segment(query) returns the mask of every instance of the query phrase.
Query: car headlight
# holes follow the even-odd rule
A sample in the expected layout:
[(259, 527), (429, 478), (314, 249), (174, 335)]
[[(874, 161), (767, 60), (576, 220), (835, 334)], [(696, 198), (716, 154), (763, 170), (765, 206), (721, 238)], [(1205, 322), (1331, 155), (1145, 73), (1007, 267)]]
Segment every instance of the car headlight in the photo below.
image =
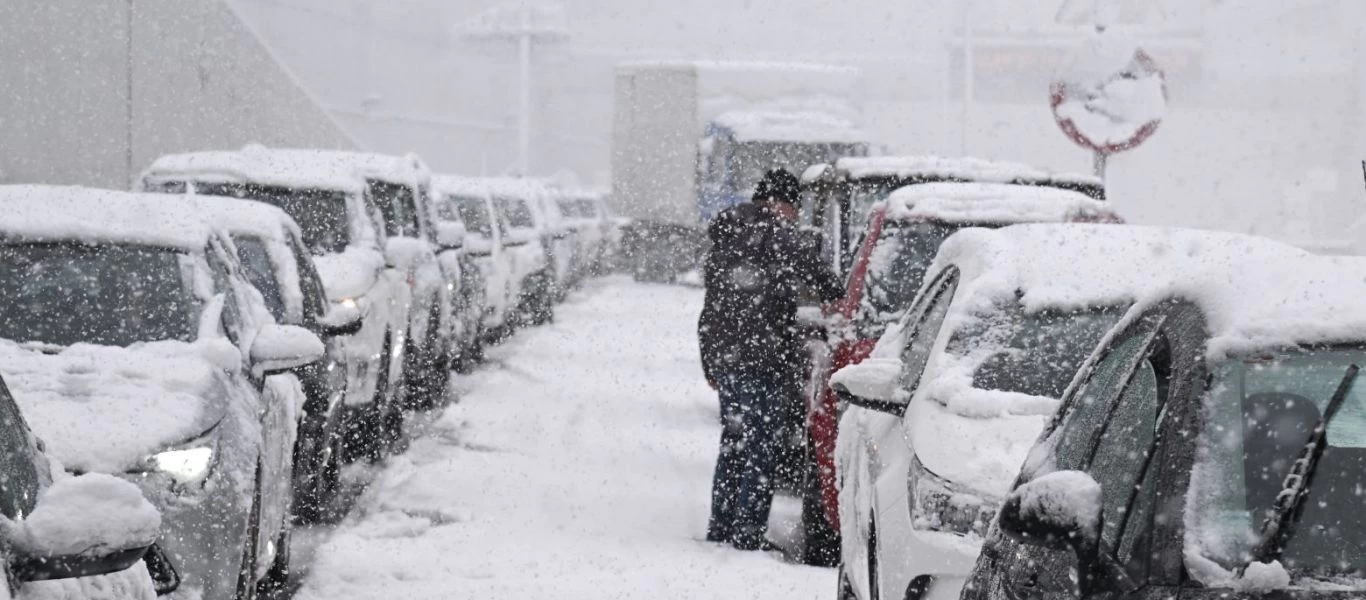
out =
[(190, 485), (199, 483), (205, 480), (212, 466), (215, 453), (212, 447), (202, 446), (188, 448), (168, 450), (151, 456), (146, 461), (151, 470), (165, 474), (181, 485)]

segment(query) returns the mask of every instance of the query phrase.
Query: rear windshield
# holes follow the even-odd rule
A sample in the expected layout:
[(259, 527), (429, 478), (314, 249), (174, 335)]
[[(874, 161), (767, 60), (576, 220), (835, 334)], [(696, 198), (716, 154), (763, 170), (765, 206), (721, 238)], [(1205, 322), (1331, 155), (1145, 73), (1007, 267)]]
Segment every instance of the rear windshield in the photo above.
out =
[(458, 207), (459, 215), (468, 231), (475, 232), (486, 238), (491, 237), (493, 232), (493, 226), (487, 203), (484, 199), (471, 197), (457, 197), (455, 201)]
[(199, 194), (234, 197), (260, 201), (280, 208), (296, 221), (303, 235), (303, 241), (314, 255), (323, 255), (343, 252), (349, 243), (349, 223), (345, 196), (343, 192), (314, 189), (300, 189), (250, 184), (212, 184), (198, 183), (194, 186)]
[(525, 200), (517, 198), (498, 198), (494, 200), (511, 228), (534, 228), (535, 224), (533, 215), (528, 204)]
[(196, 331), (194, 301), (181, 268), (182, 254), (173, 250), (135, 246), (90, 246), (67, 243), (0, 243), (0, 338), (65, 346), (79, 343), (124, 346), (139, 342), (168, 340), (191, 341)]

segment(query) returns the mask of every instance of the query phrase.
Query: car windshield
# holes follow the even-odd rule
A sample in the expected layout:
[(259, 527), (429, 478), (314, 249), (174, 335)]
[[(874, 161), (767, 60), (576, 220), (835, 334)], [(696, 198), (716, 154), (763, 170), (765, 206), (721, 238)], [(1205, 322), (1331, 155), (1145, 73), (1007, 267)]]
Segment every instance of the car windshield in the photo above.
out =
[(496, 200), (507, 221), (509, 227), (516, 228), (532, 228), (535, 226), (534, 219), (529, 206), (525, 200), (517, 198), (498, 198)]
[(881, 231), (880, 237), (870, 256), (859, 315), (860, 338), (874, 339), (909, 306), (922, 284), (923, 279), (941, 243), (960, 227), (936, 223), (898, 223), (888, 222)]
[(492, 236), (493, 226), (485, 199), (470, 197), (460, 197), (456, 199), (458, 206), (459, 216), (464, 223), (468, 231), (479, 233), (483, 237), (488, 238)]
[(20, 412), (3, 379), (0, 379), (0, 515), (12, 520), (20, 520), (32, 511), (41, 487), (34, 447)]
[(977, 366), (973, 375), (973, 387), (977, 389), (1006, 391), (1059, 399), (1089, 354), (1124, 313), (1124, 306), (1110, 306), (1074, 311), (1047, 310), (1027, 312), (1018, 301), (997, 304), (974, 315), (955, 330), (945, 350), (948, 354), (967, 358)]
[(284, 299), (279, 280), (277, 278), (275, 266), (270, 256), (266, 243), (259, 236), (243, 235), (234, 235), (232, 238), (245, 273), (249, 281), (262, 295), (267, 307), (276, 321), (280, 323), (286, 322)]
[(277, 186), (269, 186), (250, 184), (215, 184), (195, 183), (195, 189), (199, 194), (233, 197), (260, 201), (280, 208), (297, 222), (303, 235), (303, 241), (314, 255), (324, 255), (343, 252), (349, 243), (349, 223), (345, 196), (343, 192), (314, 189), (299, 189)]
[(36, 342), (61, 346), (85, 343), (123, 347), (138, 342), (168, 340), (191, 341), (196, 331), (194, 304), (181, 264), (182, 253), (167, 249), (120, 245), (92, 246), (69, 243), (0, 243), (0, 338), (23, 342)]
[[(1234, 360), (1218, 368), (1205, 403), (1207, 425), (1201, 433), (1201, 457), (1192, 475), (1192, 514), (1188, 516), (1186, 549), (1231, 570), (1246, 564), (1290, 468), (1351, 364), (1366, 365), (1366, 352), (1356, 348), (1307, 351), (1249, 360)], [(1286, 546), (1281, 560), (1294, 576), (1366, 578), (1366, 511), (1361, 510), (1366, 488), (1366, 386), (1358, 381), (1327, 430), (1327, 443), (1295, 533)]]

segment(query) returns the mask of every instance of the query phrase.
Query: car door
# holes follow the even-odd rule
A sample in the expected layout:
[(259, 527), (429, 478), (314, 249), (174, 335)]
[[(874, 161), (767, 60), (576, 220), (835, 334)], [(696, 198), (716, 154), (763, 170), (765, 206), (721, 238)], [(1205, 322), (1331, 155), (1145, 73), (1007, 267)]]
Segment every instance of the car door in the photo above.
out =
[[(1144, 517), (1132, 518), (1135, 514), (1151, 516), (1151, 500), (1154, 481), (1149, 467), (1161, 463), (1166, 447), (1161, 433), (1172, 425), (1164, 419), (1171, 386), (1170, 366), (1155, 349), (1166, 346), (1158, 331), (1166, 316), (1159, 311), (1151, 314), (1118, 334), (1098, 361), (1086, 368), (1084, 383), (1062, 409), (1040, 447), (1035, 448), (1020, 477), (1020, 483), (1060, 469), (1086, 472), (1102, 486), (1102, 551), (1109, 564), (1131, 565), (1135, 572), (1146, 572), (1148, 555), (1138, 551)], [(1077, 556), (1073, 551), (1018, 543), (997, 533), (988, 541), (966, 597), (974, 597), (975, 591), (985, 587), (990, 597), (1017, 600), (1058, 600), (1075, 598), (1080, 594)], [(1120, 595), (1140, 594), (1147, 581), (1128, 577)]]
[[(292, 497), (293, 465), (293, 448), (297, 432), (298, 416), (303, 410), (305, 396), (297, 377), (291, 373), (258, 378), (247, 361), (239, 377), (248, 390), (243, 396), (256, 404), (250, 409), (258, 416), (259, 440), (257, 463), (259, 471), (259, 536), (257, 540), (258, 575), (262, 575), (273, 559), (274, 545), (288, 519)], [(235, 254), (227, 244), (217, 240), (211, 243), (206, 257), (213, 272), (216, 292), (224, 295), (222, 324), (230, 339), (244, 351), (244, 357), (250, 357), (250, 348), (260, 328), (272, 322), (260, 294), (251, 287), (234, 258)]]

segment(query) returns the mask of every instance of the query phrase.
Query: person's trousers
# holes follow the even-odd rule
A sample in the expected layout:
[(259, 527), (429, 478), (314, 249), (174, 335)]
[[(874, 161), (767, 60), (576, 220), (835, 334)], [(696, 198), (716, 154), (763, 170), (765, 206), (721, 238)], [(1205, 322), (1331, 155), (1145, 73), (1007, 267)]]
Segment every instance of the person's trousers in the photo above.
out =
[(764, 540), (774, 491), (774, 479), (779, 440), (778, 435), (781, 410), (789, 392), (779, 378), (759, 376), (722, 376), (717, 383), (721, 407), (722, 432), (712, 491), (712, 508), (707, 537), (709, 541), (729, 542), (741, 549), (758, 549)]

